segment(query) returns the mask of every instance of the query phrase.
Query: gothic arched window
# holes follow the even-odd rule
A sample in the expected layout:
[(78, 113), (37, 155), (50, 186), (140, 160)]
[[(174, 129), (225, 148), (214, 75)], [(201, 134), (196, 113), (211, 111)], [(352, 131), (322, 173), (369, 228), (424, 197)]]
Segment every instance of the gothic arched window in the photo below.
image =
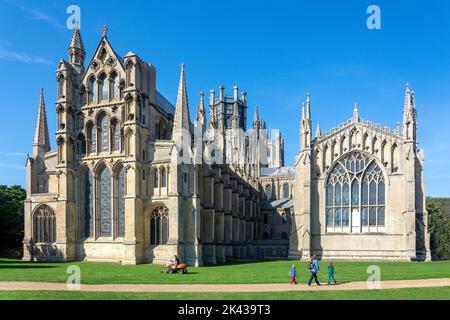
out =
[[(329, 230), (339, 231), (340, 227), (349, 227), (351, 223), (353, 227), (366, 226), (385, 226), (385, 183), (383, 174), (380, 168), (372, 157), (358, 152), (353, 152), (337, 161), (328, 178), (326, 188), (326, 224)], [(352, 219), (358, 219), (361, 221), (349, 221)]]
[(125, 235), (125, 190), (126, 186), (125, 181), (125, 169), (122, 165), (118, 173), (117, 180), (117, 196), (118, 198), (117, 203), (118, 213), (117, 211), (118, 219), (118, 236), (120, 237), (124, 237)]
[(155, 170), (153, 172), (154, 184), (154, 188), (158, 188), (159, 186), (159, 181), (158, 170), (156, 167)]
[(106, 79), (107, 79), (106, 74), (104, 73), (102, 73), (99, 78), (98, 85), (98, 86), (99, 101), (107, 100), (109, 97), (109, 86)]
[(80, 133), (77, 138), (77, 149), (76, 151), (78, 155), (82, 157), (86, 155), (86, 141), (85, 137), (83, 133)]
[(166, 187), (167, 183), (166, 170), (164, 167), (161, 167), (160, 171), (161, 177), (161, 186), (162, 188)]
[(112, 212), (111, 199), (112, 190), (111, 185), (111, 173), (107, 167), (103, 167), (100, 171), (98, 175), (98, 179), (97, 198), (98, 208), (97, 221), (99, 220), (100, 225), (99, 231), (101, 237), (111, 237), (112, 232), (111, 223), (111, 210)]
[(98, 150), (101, 152), (105, 152), (109, 151), (109, 116), (105, 113), (103, 113), (98, 119), (97, 125), (98, 127), (98, 133), (99, 137), (98, 142)]
[(266, 184), (265, 191), (266, 196), (270, 201), (272, 198), (272, 187), (269, 183), (267, 186)]
[(93, 76), (89, 79), (88, 86), (89, 92), (88, 99), (88, 103), (97, 102), (98, 98), (98, 88), (96, 88), (96, 81), (94, 77)]
[(54, 210), (47, 205), (41, 205), (35, 212), (33, 216), (33, 238), (35, 243), (52, 243), (56, 242), (56, 216)]
[(282, 197), (285, 198), (289, 198), (290, 196), (289, 184), (288, 183), (284, 183), (283, 186), (283, 193)]
[(166, 244), (168, 240), (169, 225), (168, 216), (168, 209), (164, 206), (160, 206), (154, 209), (150, 217), (150, 245), (157, 245)]
[(88, 153), (95, 153), (97, 150), (96, 145), (97, 147), (97, 135), (95, 125), (94, 127), (93, 123), (89, 123), (87, 126), (87, 139)]
[(83, 191), (82, 195), (83, 199), (82, 203), (82, 207), (84, 214), (83, 216), (84, 220), (84, 237), (88, 238), (89, 237), (93, 236), (93, 190), (93, 176), (90, 170), (86, 170), (83, 176), (83, 186), (82, 184)]
[(113, 119), (111, 123), (111, 147), (112, 151), (119, 151), (120, 149), (120, 127), (119, 122), (115, 119)]
[(119, 78), (116, 72), (112, 72), (110, 78), (110, 96), (109, 94), (110, 99), (113, 99), (119, 97)]

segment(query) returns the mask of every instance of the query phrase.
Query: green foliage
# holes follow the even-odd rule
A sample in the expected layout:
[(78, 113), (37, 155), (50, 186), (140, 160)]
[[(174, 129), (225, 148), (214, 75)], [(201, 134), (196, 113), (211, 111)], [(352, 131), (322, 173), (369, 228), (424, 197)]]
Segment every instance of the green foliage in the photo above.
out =
[(427, 198), (427, 204), (429, 231), (431, 238), (431, 247), (432, 253), (434, 258), (441, 259), (450, 258), (450, 214), (445, 210), (449, 210), (447, 206), (449, 202), (442, 199)]
[(0, 186), (0, 254), (10, 250), (19, 249), (23, 240), (24, 218), (24, 201), (26, 197), (26, 191), (19, 186), (13, 186), (9, 187), (5, 186)]

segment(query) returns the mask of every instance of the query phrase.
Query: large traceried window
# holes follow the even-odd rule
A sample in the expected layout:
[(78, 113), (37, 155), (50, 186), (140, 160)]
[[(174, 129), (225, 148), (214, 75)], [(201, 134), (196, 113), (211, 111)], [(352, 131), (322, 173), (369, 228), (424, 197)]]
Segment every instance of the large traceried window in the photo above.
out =
[(35, 243), (52, 243), (56, 242), (56, 216), (54, 210), (47, 205), (43, 204), (36, 211), (33, 216), (33, 239)]
[(101, 237), (111, 237), (112, 233), (111, 212), (112, 208), (111, 203), (111, 196), (112, 192), (111, 183), (111, 174), (108, 168), (105, 167), (99, 172), (98, 179), (97, 197), (98, 211), (97, 218), (99, 222), (99, 233)]
[(125, 235), (125, 185), (126, 187), (125, 180), (125, 168), (122, 166), (118, 173), (117, 182), (117, 194), (118, 198), (117, 203), (118, 213), (118, 217), (117, 221), (118, 227), (117, 226), (118, 232), (118, 236), (120, 237), (124, 237)]
[(156, 245), (167, 244), (168, 238), (169, 225), (168, 216), (168, 209), (164, 206), (159, 206), (153, 211), (150, 217), (150, 245)]
[(93, 176), (90, 170), (86, 170), (83, 177), (83, 186), (82, 208), (84, 213), (83, 218), (84, 216), (84, 237), (87, 238), (93, 236), (93, 192)]
[(372, 157), (359, 152), (353, 152), (337, 161), (328, 178), (326, 188), (326, 225), (328, 231), (340, 231), (347, 227), (352, 227), (353, 232), (362, 228), (371, 227), (383, 227), (385, 224), (385, 182), (383, 174), (380, 168)]

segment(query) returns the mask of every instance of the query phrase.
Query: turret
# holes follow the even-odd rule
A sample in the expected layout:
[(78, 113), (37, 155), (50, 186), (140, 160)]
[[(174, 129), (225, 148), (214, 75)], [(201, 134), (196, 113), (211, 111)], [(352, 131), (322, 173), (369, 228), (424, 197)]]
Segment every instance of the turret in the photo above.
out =
[(210, 109), (209, 128), (213, 129), (216, 128), (217, 123), (216, 120), (215, 108), (214, 107), (215, 93), (214, 89), (211, 89), (210, 92), (210, 100), (209, 105), (210, 103)]
[(232, 124), (232, 128), (235, 129), (239, 129), (239, 121), (240, 123), (239, 114), (238, 95), (238, 87), (236, 86), (233, 87), (234, 91), (234, 100), (233, 107)]
[(410, 141), (415, 141), (416, 139), (417, 121), (415, 104), (414, 97), (414, 92), (411, 92), (409, 84), (406, 84), (403, 115), (403, 135), (405, 140)]
[(202, 90), (200, 93), (200, 100), (198, 108), (196, 115), (196, 124), (195, 122), (196, 128), (197, 130), (201, 130), (200, 132), (203, 134), (205, 132), (206, 128), (206, 117), (204, 103), (204, 94)]
[(310, 148), (311, 138), (311, 122), (310, 101), (310, 95), (311, 94), (307, 93), (306, 100), (306, 105), (302, 103), (302, 116), (300, 132), (300, 138), (302, 151)]
[(359, 114), (358, 105), (355, 101), (353, 113), (353, 122), (359, 122)]
[(74, 29), (71, 41), (68, 50), (69, 62), (77, 71), (81, 75), (84, 71), (84, 62), (86, 54), (79, 29), (77, 25)]

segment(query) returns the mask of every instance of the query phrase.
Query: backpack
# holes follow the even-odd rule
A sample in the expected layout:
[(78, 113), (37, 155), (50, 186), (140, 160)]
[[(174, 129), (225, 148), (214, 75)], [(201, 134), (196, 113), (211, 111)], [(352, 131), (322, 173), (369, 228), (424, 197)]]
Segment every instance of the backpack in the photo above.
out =
[(312, 261), (309, 261), (307, 265), (308, 270), (312, 270), (313, 269), (313, 265)]

